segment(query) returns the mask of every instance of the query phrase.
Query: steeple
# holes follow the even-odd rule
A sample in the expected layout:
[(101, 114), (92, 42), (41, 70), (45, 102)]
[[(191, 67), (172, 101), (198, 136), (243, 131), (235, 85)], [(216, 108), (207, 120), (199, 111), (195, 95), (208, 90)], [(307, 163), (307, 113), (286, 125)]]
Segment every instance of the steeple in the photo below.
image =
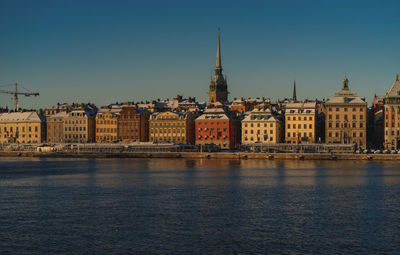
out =
[(220, 45), (220, 30), (218, 27), (218, 35), (217, 48), (216, 63), (215, 70), (215, 74), (220, 74), (218, 75), (222, 74), (221, 56)]
[(227, 87), (226, 76), (225, 79), (222, 73), (221, 55), (220, 34), (220, 30), (218, 27), (217, 53), (216, 56), (216, 64), (213, 77), (211, 79), (210, 83), (209, 98), (210, 98), (209, 102), (212, 103), (219, 102), (223, 103), (228, 101), (228, 92)]
[(396, 74), (396, 81), (399, 81), (399, 74)]
[(294, 79), (293, 95), (292, 99), (293, 101), (297, 101), (296, 88), (296, 83)]

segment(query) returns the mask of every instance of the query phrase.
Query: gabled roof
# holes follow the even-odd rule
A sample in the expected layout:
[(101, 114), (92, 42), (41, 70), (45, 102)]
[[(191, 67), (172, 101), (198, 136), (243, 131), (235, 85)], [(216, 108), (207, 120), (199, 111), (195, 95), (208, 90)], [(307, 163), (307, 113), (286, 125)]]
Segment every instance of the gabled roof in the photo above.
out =
[(389, 91), (387, 92), (385, 97), (400, 97), (400, 85), (399, 76), (397, 73), (396, 78), (396, 79)]

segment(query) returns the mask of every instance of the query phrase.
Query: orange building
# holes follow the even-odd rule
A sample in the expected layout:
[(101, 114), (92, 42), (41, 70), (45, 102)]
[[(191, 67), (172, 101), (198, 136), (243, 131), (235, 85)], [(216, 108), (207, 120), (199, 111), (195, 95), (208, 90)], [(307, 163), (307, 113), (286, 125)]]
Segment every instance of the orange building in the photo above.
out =
[(118, 140), (118, 118), (120, 111), (121, 113), (121, 108), (108, 108), (104, 109), (100, 109), (96, 116), (96, 142), (99, 143), (104, 143), (117, 142)]

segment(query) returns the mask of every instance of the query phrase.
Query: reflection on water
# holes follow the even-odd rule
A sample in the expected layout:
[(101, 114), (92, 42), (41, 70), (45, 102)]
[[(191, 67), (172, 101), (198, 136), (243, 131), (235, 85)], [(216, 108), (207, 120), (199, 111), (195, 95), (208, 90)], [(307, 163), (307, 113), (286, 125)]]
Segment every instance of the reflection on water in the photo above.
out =
[(218, 253), (297, 253), (398, 253), (400, 246), (400, 170), (397, 162), (341, 161), (313, 161), (174, 159), (133, 159), (73, 160), (2, 158), (0, 162), (0, 253), (28, 254), (137, 253)]

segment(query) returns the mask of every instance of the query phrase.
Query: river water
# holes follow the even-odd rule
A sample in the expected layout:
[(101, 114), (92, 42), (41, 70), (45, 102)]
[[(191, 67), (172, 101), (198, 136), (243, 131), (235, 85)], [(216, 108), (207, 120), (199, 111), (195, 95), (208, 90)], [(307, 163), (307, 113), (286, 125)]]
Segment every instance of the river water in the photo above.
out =
[(308, 253), (339, 254), (375, 254), (379, 253), (400, 254), (400, 163), (394, 162), (340, 161), (215, 160), (205, 159), (194, 160), (178, 159), (130, 159), (72, 160), (1, 158), (0, 163), (0, 254), (222, 254), (301, 254)]

